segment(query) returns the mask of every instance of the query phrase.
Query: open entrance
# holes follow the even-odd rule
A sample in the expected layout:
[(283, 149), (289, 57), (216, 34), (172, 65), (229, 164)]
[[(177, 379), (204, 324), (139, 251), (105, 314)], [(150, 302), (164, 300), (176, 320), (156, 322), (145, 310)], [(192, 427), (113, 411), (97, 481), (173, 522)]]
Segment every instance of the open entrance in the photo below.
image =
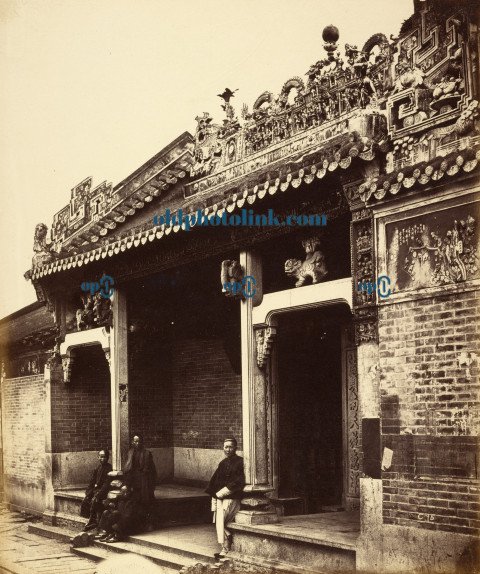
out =
[(322, 309), (292, 312), (280, 316), (277, 330), (278, 352), (278, 497), (282, 499), (285, 514), (309, 514), (341, 509), (344, 499), (344, 441), (343, 416), (344, 376), (342, 344), (342, 332), (348, 319), (348, 312), (336, 306), (328, 310)]

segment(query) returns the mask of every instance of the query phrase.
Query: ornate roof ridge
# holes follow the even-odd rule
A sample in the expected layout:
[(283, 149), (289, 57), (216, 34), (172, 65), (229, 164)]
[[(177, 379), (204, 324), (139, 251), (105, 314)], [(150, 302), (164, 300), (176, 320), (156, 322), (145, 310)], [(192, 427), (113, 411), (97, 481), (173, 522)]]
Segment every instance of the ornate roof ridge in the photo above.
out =
[(152, 201), (153, 197), (163, 194), (180, 179), (186, 176), (191, 163), (193, 136), (188, 132), (184, 132), (115, 186), (105, 181), (92, 189), (92, 177), (86, 178), (72, 189), (70, 203), (54, 215), (51, 233), (51, 253), (57, 255), (65, 251), (75, 253), (90, 243), (95, 243), (140, 209)]
[[(91, 192), (91, 177), (74, 188), (70, 204), (54, 216), (53, 248), (46, 242), (47, 226), (36, 226), (33, 267), (25, 276), (34, 278), (109, 256), (178, 230), (174, 228), (130, 230), (125, 238), (108, 238), (110, 231), (190, 172), (191, 179), (184, 187), (183, 211), (200, 206), (206, 214), (225, 209), (231, 211), (245, 202), (311, 181), (337, 169), (347, 169), (353, 161), (379, 159), (380, 174), (376, 180), (365, 180), (361, 197), (378, 199), (384, 189), (394, 194), (411, 183), (420, 185), (430, 176), (422, 167), (434, 168), (432, 173), (454, 175), (456, 168), (449, 164), (454, 152), (460, 155), (458, 172), (476, 168), (478, 159), (461, 147), (467, 139), (477, 149), (479, 99), (478, 72), (471, 66), (479, 30), (469, 24), (474, 18), (472, 3), (467, 0), (456, 4), (428, 0), (415, 3), (416, 10), (397, 38), (374, 33), (361, 48), (346, 44), (343, 57), (337, 47), (339, 32), (335, 26), (327, 26), (322, 34), (327, 57), (309, 67), (306, 81), (297, 76), (284, 83), (278, 98), (265, 91), (256, 99), (252, 111), (243, 110), (243, 124), (238, 120), (231, 102), (236, 90), (226, 89), (219, 95), (226, 118), (220, 126), (206, 113), (198, 117), (194, 139), (187, 131), (170, 145), (170, 151), (161, 157), (163, 150), (133, 173), (130, 180), (113, 188), (105, 182)], [(449, 163), (446, 171), (436, 167), (436, 160)], [(91, 249), (103, 237), (104, 245)]]
[[(407, 169), (369, 180), (361, 184), (353, 192), (364, 202), (368, 202), (373, 197), (378, 200), (383, 199), (388, 192), (394, 196), (403, 188), (409, 190), (415, 186), (425, 186), (431, 181), (438, 181), (445, 177), (451, 178), (463, 173), (470, 173), (478, 169), (480, 158), (480, 137), (473, 142), (475, 147), (473, 150), (465, 145), (462, 150), (453, 150), (444, 156), (440, 155), (429, 162), (422, 162)], [(237, 209), (251, 205), (257, 200), (276, 193), (299, 188), (303, 182), (309, 185), (316, 179), (323, 179), (328, 173), (341, 169), (348, 169), (355, 157), (370, 162), (376, 155), (370, 151), (355, 153), (330, 162), (321, 161), (272, 181), (267, 180), (246, 190), (240, 195), (234, 194), (223, 202), (203, 209), (202, 213), (206, 216), (213, 214), (223, 215), (224, 210), (231, 214)], [(27, 272), (27, 278), (35, 280), (47, 275), (64, 271), (110, 257), (180, 231), (185, 230), (185, 226), (172, 225), (152, 226), (136, 233), (133, 229), (130, 235), (89, 251), (49, 263)], [(193, 229), (195, 224), (190, 224)]]

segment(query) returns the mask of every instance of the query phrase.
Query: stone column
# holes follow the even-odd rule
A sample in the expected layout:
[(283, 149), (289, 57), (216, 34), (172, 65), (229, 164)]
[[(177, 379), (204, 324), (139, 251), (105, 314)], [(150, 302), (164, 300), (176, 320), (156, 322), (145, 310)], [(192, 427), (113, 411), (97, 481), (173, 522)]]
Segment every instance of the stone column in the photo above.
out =
[(55, 463), (52, 442), (51, 389), (52, 384), (63, 384), (63, 373), (61, 363), (52, 359), (45, 364), (44, 373), (45, 403), (45, 507), (42, 518), (45, 524), (56, 525), (56, 515), (54, 491), (59, 485), (54, 485), (58, 480), (54, 473), (54, 468), (59, 465)]
[[(273, 490), (273, 480), (270, 463), (271, 441), (270, 390), (266, 369), (260, 368), (257, 359), (257, 339), (259, 335), (254, 332), (252, 318), (252, 307), (261, 302), (262, 284), (260, 257), (250, 252), (241, 252), (240, 262), (245, 272), (245, 276), (250, 275), (255, 278), (257, 285), (257, 295), (251, 298), (247, 298), (241, 302), (241, 332), (243, 443), (246, 482), (245, 497), (242, 501), (242, 509), (237, 515), (235, 521), (242, 524), (255, 524), (275, 522), (279, 519), (265, 494)], [(274, 331), (270, 329), (270, 335)]]
[(117, 288), (112, 298), (113, 326), (110, 338), (110, 352), (106, 354), (110, 365), (111, 383), (111, 409), (112, 443), (112, 466), (114, 471), (120, 471), (122, 466), (122, 454), (124, 458), (129, 447), (129, 417), (128, 394), (128, 340), (127, 307), (126, 295), (123, 289)]

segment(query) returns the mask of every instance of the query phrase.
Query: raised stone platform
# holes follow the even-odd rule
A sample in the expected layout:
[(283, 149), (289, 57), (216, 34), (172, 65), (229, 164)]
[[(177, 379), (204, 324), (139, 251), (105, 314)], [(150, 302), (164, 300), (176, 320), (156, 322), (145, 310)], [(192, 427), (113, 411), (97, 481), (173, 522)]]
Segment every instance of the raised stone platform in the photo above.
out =
[(360, 532), (359, 512), (332, 512), (317, 514), (282, 517), (278, 523), (258, 525), (231, 524), (230, 527), (234, 534), (234, 552), (229, 556), (236, 562), (251, 564), (263, 563), (273, 565), (277, 563), (307, 570), (312, 572), (327, 573), (344, 573), (355, 572), (356, 564), (356, 542)]
[[(234, 533), (233, 551), (227, 556), (233, 561), (236, 572), (254, 572), (258, 570), (281, 574), (322, 574), (355, 572), (356, 554), (356, 543), (359, 532), (359, 514), (350, 512), (335, 512), (310, 515), (284, 517), (277, 524), (261, 525), (246, 525), (232, 524), (230, 527)], [(131, 536), (124, 543), (108, 544), (96, 541), (93, 546), (71, 549), (77, 554), (95, 561), (106, 559), (114, 553), (130, 553), (142, 555), (154, 561), (168, 573), (199, 562), (213, 566), (213, 554), (219, 549), (213, 524), (195, 524), (189, 525), (166, 526), (153, 532)], [(78, 531), (44, 525), (31, 525), (32, 532), (59, 539), (69, 543), (70, 537)]]
[[(204, 492), (203, 488), (173, 484), (164, 484), (156, 487), (155, 492), (156, 505), (154, 514), (156, 526), (180, 524), (195, 524), (211, 522), (212, 516), (210, 509), (210, 497)], [(79, 514), (81, 501), (84, 497), (84, 489), (75, 488), (55, 491), (55, 511), (44, 511), (43, 520), (46, 524), (70, 527), (76, 529), (81, 528), (86, 523), (86, 519), (81, 518)]]

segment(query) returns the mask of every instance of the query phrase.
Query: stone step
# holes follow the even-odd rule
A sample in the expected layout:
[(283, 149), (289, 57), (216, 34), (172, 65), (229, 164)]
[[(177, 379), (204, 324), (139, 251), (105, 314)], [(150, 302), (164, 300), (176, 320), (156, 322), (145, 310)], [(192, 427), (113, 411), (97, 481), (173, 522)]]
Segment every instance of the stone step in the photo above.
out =
[(100, 562), (105, 559), (112, 555), (108, 550), (89, 546), (89, 547), (71, 548), (71, 552), (76, 555), (86, 558), (95, 562)]
[(166, 549), (149, 547), (126, 541), (126, 542), (107, 543), (105, 542), (95, 541), (94, 547), (107, 552), (118, 553), (126, 553), (128, 552), (141, 555), (150, 559), (157, 564), (166, 567), (178, 570), (185, 566), (192, 566), (199, 561), (192, 558), (187, 558), (183, 555), (179, 555), (174, 548)]
[(144, 539), (141, 535), (135, 535), (128, 537), (128, 541), (133, 543), (137, 546), (145, 548), (156, 549), (164, 551), (171, 551), (181, 557), (195, 562), (210, 563), (214, 563), (213, 553), (211, 551), (192, 543), (183, 542), (181, 543), (177, 540), (173, 539), (169, 539), (168, 544), (157, 540), (153, 541)]
[[(86, 547), (84, 548), (76, 548), (72, 549), (72, 553), (74, 554), (98, 563), (109, 560), (107, 563), (113, 562), (112, 557), (120, 555), (107, 549), (92, 547)], [(172, 567), (162, 565), (159, 574), (178, 574), (180, 567), (176, 566)], [(115, 564), (115, 568), (112, 563), (113, 571), (122, 572), (127, 571), (122, 568), (126, 566), (124, 565)], [(126, 556), (130, 554), (124, 551), (123, 555)], [(115, 569), (119, 567), (120, 565), (121, 570)], [(156, 563), (156, 567), (161, 564)], [(137, 574), (137, 572), (132, 572), (132, 574)]]
[[(77, 548), (71, 548), (72, 552), (80, 556), (86, 557), (92, 560), (99, 561), (116, 553), (132, 553), (147, 557), (157, 564), (177, 573), (183, 566), (192, 566), (199, 562), (206, 564), (214, 564), (214, 558), (208, 551), (199, 546), (184, 542), (180, 544), (173, 539), (171, 545), (161, 544), (148, 540), (143, 540), (139, 534), (128, 538), (125, 542), (110, 543), (95, 541), (93, 546)], [(71, 538), (81, 531), (42, 524), (30, 524), (28, 528), (29, 532), (58, 540), (70, 545)]]
[(43, 514), (43, 523), (54, 526), (59, 526), (64, 527), (68, 529), (77, 531), (82, 530), (89, 520), (79, 516), (78, 513), (74, 514), (57, 511), (45, 511)]
[(44, 524), (28, 524), (28, 532), (46, 537), (47, 538), (53, 539), (57, 540), (61, 542), (70, 543), (70, 539), (77, 534), (78, 534), (78, 530), (76, 531), (64, 527), (52, 526)]
[(259, 568), (265, 569), (269, 572), (273, 573), (290, 574), (324, 574), (323, 571), (309, 569), (291, 564), (275, 560), (257, 557), (256, 556), (252, 562), (252, 557), (245, 556), (237, 552), (231, 551), (227, 557), (235, 563), (240, 563), (244, 565), (248, 565), (252, 568), (258, 567)]

